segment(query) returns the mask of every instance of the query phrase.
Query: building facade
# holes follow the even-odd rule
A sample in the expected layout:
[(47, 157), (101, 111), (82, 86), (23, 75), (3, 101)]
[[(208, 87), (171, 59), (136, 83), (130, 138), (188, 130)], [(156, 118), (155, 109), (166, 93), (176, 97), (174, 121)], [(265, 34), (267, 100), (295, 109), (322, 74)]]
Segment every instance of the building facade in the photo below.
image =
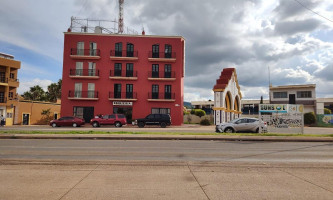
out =
[(183, 103), (185, 62), (184, 58), (185, 52), (185, 42), (183, 37), (173, 36), (124, 35), (118, 34), (86, 33), (67, 32), (64, 35), (64, 50), (63, 67), (61, 107), (61, 112), (62, 116), (72, 115), (84, 118), (87, 123), (94, 116), (102, 114), (119, 113), (125, 114), (129, 123), (135, 119), (142, 118), (151, 113), (161, 113), (170, 114), (173, 125), (181, 125), (183, 122)]
[(311, 112), (316, 112), (316, 89), (315, 91), (316, 85), (314, 84), (308, 84), (306, 85), (296, 85), (274, 86), (270, 86), (269, 91), (270, 99), (270, 103), (273, 104), (303, 104), (304, 106), (304, 113)]
[(213, 89), (214, 93), (214, 124), (218, 124), (230, 121), (241, 116), (241, 101), (242, 97), (240, 89), (237, 78), (236, 69), (234, 68), (224, 68), (222, 72)]
[(14, 60), (14, 56), (2, 53), (0, 53), (0, 117), (1, 115), (6, 118), (6, 125), (12, 125), (14, 120), (16, 116), (14, 114), (17, 107), (18, 98), (17, 97), (17, 89), (19, 86), (19, 82), (17, 78), (18, 72), (21, 66), (21, 62), (16, 60)]

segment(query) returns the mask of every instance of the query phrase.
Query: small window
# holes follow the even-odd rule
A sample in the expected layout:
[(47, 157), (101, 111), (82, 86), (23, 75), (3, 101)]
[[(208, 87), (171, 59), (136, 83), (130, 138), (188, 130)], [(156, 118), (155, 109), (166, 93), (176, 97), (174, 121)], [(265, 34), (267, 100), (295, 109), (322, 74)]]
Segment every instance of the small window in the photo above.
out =
[(110, 117), (107, 115), (105, 115), (101, 118), (104, 119), (108, 119)]
[(312, 94), (311, 91), (298, 91), (297, 94), (297, 98), (312, 98)]
[(121, 114), (120, 115), (119, 113), (118, 118), (125, 118), (125, 116)]
[(111, 119), (115, 119), (116, 118), (114, 114), (113, 115), (109, 115), (110, 120)]
[(248, 123), (253, 123), (259, 120), (253, 119), (248, 119)]
[(287, 98), (287, 92), (273, 92), (273, 98)]

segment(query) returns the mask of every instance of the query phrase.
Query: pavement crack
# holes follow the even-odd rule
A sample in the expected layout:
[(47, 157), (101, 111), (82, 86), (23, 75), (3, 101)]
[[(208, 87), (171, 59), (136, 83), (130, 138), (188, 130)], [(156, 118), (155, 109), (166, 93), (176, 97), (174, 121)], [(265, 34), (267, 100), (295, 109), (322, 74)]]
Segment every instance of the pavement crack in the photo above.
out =
[(325, 190), (331, 193), (333, 193), (333, 191), (330, 190), (324, 187), (314, 183), (306, 179), (295, 175), (289, 172), (279, 169), (278, 170), (287, 174), (301, 180), (313, 185), (320, 188)]
[(196, 177), (188, 164), (187, 162), (187, 166), (190, 172), (196, 181), (197, 183), (200, 187), (203, 192), (207, 198), (209, 200), (210, 200), (209, 196), (208, 196), (203, 187), (208, 185), (208, 184), (203, 186), (201, 185)]
[(71, 188), (63, 195), (58, 199), (60, 200), (62, 199), (70, 192), (79, 184), (85, 179), (94, 171), (101, 165), (98, 165), (87, 174), (78, 181), (78, 183), (77, 183)]

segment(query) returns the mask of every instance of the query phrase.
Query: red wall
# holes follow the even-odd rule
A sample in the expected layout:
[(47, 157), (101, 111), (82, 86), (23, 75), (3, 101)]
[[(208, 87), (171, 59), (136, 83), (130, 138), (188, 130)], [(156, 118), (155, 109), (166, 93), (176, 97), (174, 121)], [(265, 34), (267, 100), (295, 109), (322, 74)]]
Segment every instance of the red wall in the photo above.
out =
[[(73, 106), (94, 106), (94, 115), (101, 114), (108, 114), (113, 113), (113, 108), (112, 101), (109, 100), (109, 92), (114, 91), (114, 84), (118, 83), (122, 84), (122, 92), (126, 92), (126, 84), (133, 84), (133, 92), (137, 92), (137, 101), (133, 101), (133, 108), (132, 119), (142, 118), (151, 113), (152, 108), (171, 108), (172, 125), (181, 125), (183, 122), (183, 101), (184, 55), (184, 39), (181, 37), (174, 37), (130, 35), (95, 34), (79, 33), (65, 33), (64, 48), (63, 73), (62, 82), (61, 112), (62, 116), (69, 116), (73, 115)], [(97, 42), (97, 47), (100, 51), (100, 59), (95, 60), (83, 59), (73, 59), (70, 55), (71, 48), (77, 48), (77, 42), (84, 42), (84, 48), (89, 50), (89, 42)], [(123, 47), (123, 51), (126, 50), (126, 44), (130, 43), (134, 44), (134, 51), (138, 51), (138, 60), (134, 61), (116, 61), (110, 59), (110, 51), (115, 49), (115, 43), (122, 42)], [(75, 82), (82, 83), (82, 91), (86, 91), (89, 83), (95, 83), (95, 91), (98, 91), (98, 100), (94, 101), (86, 100), (72, 100), (68, 99), (68, 94), (69, 90), (74, 90)], [(166, 43), (172, 45), (172, 52), (176, 53), (176, 62), (152, 62), (148, 60), (149, 54), (152, 49), (152, 44), (159, 44), (160, 52), (164, 52), (164, 47)], [(96, 71), (99, 70), (99, 79), (75, 79), (69, 77), (70, 69), (75, 69), (77, 62), (83, 62), (83, 69), (88, 69), (88, 62), (96, 62)], [(115, 80), (109, 79), (110, 70), (114, 70), (114, 63), (122, 63), (122, 68), (123, 74), (126, 70), (126, 63), (134, 63), (134, 72), (137, 71), (138, 75), (138, 80)], [(175, 71), (176, 80), (172, 81), (154, 81), (148, 80), (148, 72), (152, 70), (152, 64), (159, 64), (160, 73), (164, 73), (164, 64), (171, 64), (173, 73)], [(152, 93), (152, 84), (159, 84), (159, 93), (164, 93), (164, 85), (171, 85), (172, 89), (172, 93), (175, 93), (175, 102), (152, 102), (148, 101), (148, 93)]]

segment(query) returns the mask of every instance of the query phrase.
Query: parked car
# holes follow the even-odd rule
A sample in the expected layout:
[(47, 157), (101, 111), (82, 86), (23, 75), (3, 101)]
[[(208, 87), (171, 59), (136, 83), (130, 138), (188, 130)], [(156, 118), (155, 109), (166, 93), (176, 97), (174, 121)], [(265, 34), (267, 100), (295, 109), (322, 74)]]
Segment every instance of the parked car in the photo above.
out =
[(109, 115), (104, 115), (100, 117), (91, 119), (90, 124), (94, 127), (98, 127), (102, 125), (115, 125), (115, 127), (120, 127), (127, 124), (127, 121), (125, 115), (121, 114), (111, 114)]
[[(224, 132), (228, 133), (239, 132), (254, 132), (259, 133), (259, 119), (255, 118), (236, 118), (238, 119), (231, 120), (231, 121), (226, 123), (222, 123), (218, 125), (216, 125), (216, 132), (220, 132), (220, 133)], [(267, 132), (267, 126), (265, 122), (262, 122), (261, 124), (262, 132)]]
[(78, 127), (84, 125), (85, 123), (84, 119), (76, 117), (70, 116), (64, 116), (66, 117), (62, 117), (58, 119), (51, 120), (49, 124), (51, 124), (49, 125), (53, 127), (64, 126), (69, 126)]
[(158, 125), (164, 128), (171, 125), (171, 118), (169, 114), (150, 114), (144, 118), (138, 119), (135, 121), (137, 125), (141, 128), (142, 128), (146, 125)]

